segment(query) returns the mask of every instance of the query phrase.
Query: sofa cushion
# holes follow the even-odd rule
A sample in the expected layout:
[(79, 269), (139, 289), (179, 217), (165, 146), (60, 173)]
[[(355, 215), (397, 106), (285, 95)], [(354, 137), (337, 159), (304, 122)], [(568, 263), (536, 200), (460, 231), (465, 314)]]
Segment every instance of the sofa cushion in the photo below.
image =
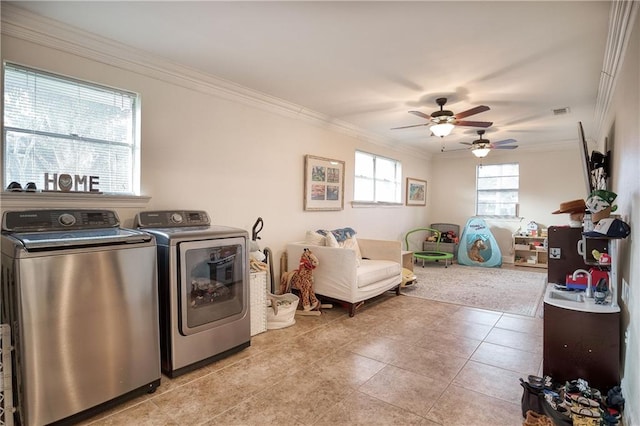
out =
[(357, 287), (362, 288), (390, 277), (397, 276), (401, 273), (401, 265), (397, 262), (385, 260), (375, 260), (363, 259), (357, 271)]

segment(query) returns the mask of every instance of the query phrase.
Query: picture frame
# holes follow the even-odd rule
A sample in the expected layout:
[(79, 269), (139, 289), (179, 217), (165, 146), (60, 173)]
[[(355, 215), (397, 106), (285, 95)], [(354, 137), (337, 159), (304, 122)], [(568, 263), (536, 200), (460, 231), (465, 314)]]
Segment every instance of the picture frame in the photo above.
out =
[(426, 206), (427, 182), (423, 180), (412, 178), (406, 177), (406, 195), (405, 202), (407, 206)]
[(304, 164), (304, 211), (332, 211), (343, 210), (344, 206), (344, 184), (345, 162), (338, 160), (319, 157), (309, 155), (305, 155)]

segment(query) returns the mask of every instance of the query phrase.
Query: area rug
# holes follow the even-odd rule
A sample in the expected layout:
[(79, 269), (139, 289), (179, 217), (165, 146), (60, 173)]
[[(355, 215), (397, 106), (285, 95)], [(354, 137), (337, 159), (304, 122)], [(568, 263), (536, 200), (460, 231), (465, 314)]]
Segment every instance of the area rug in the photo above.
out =
[(415, 283), (403, 288), (402, 293), (409, 296), (473, 307), (534, 317), (538, 306), (542, 298), (546, 282), (546, 272), (527, 269), (485, 268), (453, 264), (447, 268), (434, 262), (433, 264), (415, 265), (414, 270), (417, 279)]

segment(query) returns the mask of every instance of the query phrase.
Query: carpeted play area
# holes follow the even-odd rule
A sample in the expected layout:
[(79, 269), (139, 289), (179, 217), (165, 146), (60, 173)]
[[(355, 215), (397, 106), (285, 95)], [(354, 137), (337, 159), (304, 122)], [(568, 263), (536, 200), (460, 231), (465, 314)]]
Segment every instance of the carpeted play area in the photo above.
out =
[(451, 265), (447, 268), (434, 262), (434, 264), (413, 267), (417, 279), (415, 283), (402, 289), (402, 293), (407, 296), (415, 297), (485, 309), (535, 317), (537, 308), (543, 296), (546, 280), (546, 273), (538, 271), (503, 268), (490, 268), (467, 266), (457, 264)]

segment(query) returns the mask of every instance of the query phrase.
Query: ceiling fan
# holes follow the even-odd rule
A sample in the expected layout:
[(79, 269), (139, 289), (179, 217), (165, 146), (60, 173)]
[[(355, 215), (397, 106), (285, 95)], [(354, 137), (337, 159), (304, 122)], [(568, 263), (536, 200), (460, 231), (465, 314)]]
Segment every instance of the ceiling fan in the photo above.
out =
[(483, 136), (486, 130), (478, 130), (479, 139), (472, 142), (459, 142), (465, 145), (469, 145), (472, 152), (477, 158), (482, 158), (487, 156), (491, 149), (514, 149), (518, 147), (518, 145), (508, 145), (517, 141), (514, 139), (507, 139), (499, 141), (492, 143), (487, 139), (483, 139)]
[(425, 114), (419, 111), (408, 111), (412, 114), (429, 120), (429, 123), (397, 127), (390, 129), (392, 130), (423, 126), (431, 126), (430, 129), (434, 135), (442, 137), (447, 136), (455, 126), (481, 127), (486, 128), (491, 126), (493, 122), (477, 121), (470, 121), (461, 119), (489, 110), (489, 106), (481, 105), (465, 111), (455, 114), (451, 111), (442, 109), (448, 100), (445, 98), (439, 98), (435, 101), (440, 107), (440, 111), (434, 111), (431, 115)]

